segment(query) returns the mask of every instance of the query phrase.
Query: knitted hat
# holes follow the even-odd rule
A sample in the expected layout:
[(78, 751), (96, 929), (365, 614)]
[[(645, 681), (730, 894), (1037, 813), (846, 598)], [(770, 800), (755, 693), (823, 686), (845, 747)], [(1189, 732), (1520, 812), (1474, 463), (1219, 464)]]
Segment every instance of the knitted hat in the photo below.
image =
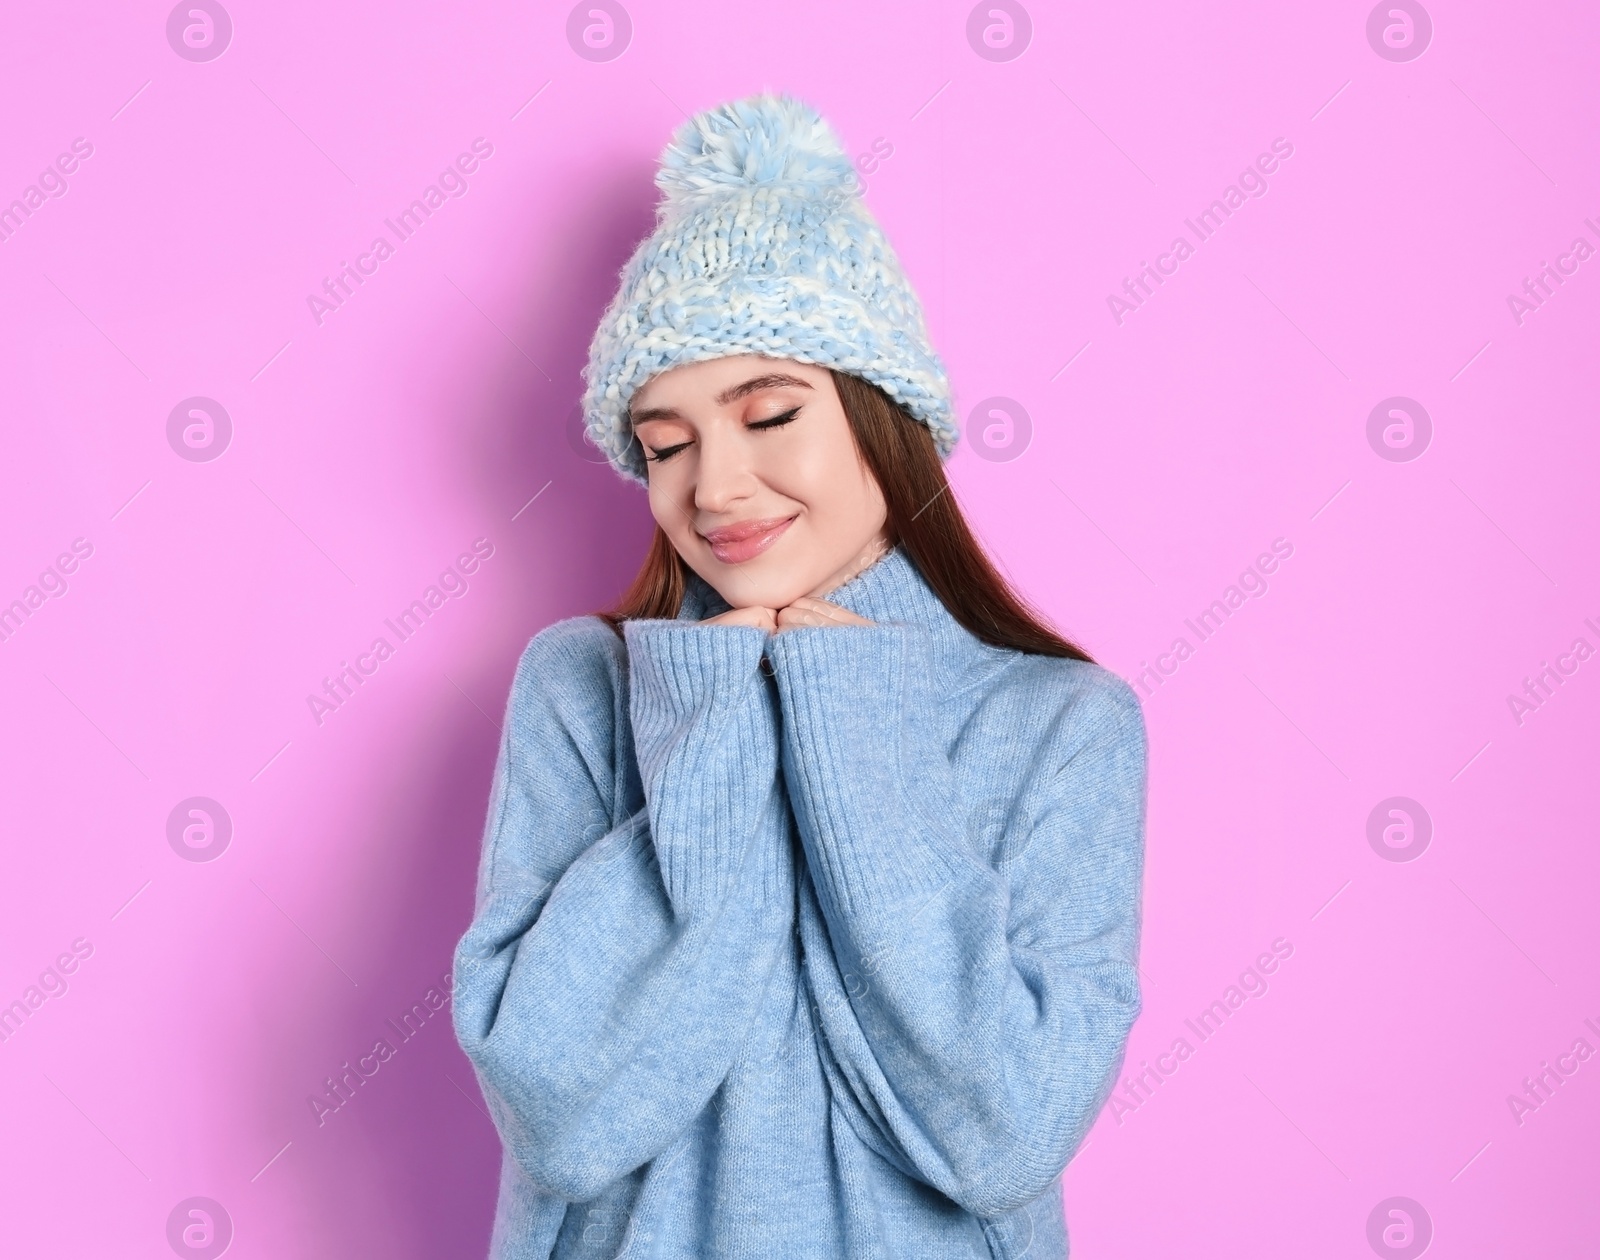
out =
[(682, 124), (663, 153), (655, 182), (665, 197), (657, 204), (655, 231), (634, 249), (590, 346), (582, 405), (587, 435), (624, 478), (648, 485), (643, 451), (633, 435), (628, 409), (632, 394), (652, 376), (677, 365), (737, 354), (757, 354), (815, 364), (858, 375), (883, 389), (932, 432), (940, 458), (948, 458), (959, 437), (944, 367), (928, 340), (920, 305), (879, 225), (862, 202), (853, 164), (828, 125), (813, 108), (787, 95), (763, 93), (704, 112)]

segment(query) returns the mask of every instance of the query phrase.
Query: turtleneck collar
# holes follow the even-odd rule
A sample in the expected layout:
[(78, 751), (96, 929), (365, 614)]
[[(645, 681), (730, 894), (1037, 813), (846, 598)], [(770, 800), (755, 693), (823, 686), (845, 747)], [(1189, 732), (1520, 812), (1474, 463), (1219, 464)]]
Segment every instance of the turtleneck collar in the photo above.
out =
[[(994, 647), (975, 636), (952, 615), (901, 544), (897, 544), (867, 569), (820, 597), (874, 623), (912, 623), (924, 629), (941, 690), (948, 692), (964, 690), (1007, 662), (1015, 653), (1009, 649)], [(700, 621), (730, 610), (730, 605), (703, 579), (690, 569), (678, 620)]]

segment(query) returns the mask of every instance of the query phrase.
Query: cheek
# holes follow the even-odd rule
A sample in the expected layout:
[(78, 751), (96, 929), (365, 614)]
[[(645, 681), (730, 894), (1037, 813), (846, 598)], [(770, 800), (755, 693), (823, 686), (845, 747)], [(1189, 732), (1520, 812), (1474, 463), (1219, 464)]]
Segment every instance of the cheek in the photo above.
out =
[(827, 419), (806, 430), (794, 427), (784, 433), (785, 441), (768, 444), (762, 451), (763, 479), (776, 490), (817, 511), (843, 511), (862, 496), (862, 471), (843, 415)]
[(648, 501), (651, 513), (660, 528), (677, 547), (681, 553), (692, 532), (692, 516), (686, 513), (672, 477), (651, 470), (648, 491)]
[(882, 496), (869, 472), (859, 463), (853, 449), (842, 452), (818, 452), (806, 460), (781, 487), (784, 493), (804, 505), (810, 527), (816, 536), (846, 548), (855, 546), (860, 538), (872, 532), (882, 523), (884, 512)]
[(809, 507), (828, 498), (832, 467), (826, 451), (811, 443), (799, 439), (797, 434), (788, 441), (767, 443), (760, 451), (753, 465), (762, 483), (780, 495)]

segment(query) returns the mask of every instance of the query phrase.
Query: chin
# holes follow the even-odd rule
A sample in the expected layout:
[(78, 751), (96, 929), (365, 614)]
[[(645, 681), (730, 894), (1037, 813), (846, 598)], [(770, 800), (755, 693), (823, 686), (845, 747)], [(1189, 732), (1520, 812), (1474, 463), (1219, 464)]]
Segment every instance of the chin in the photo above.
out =
[(797, 521), (762, 554), (738, 564), (724, 564), (703, 544), (708, 569), (714, 576), (706, 579), (732, 608), (764, 607), (780, 610), (815, 589), (834, 568), (810, 539), (796, 535)]
[(731, 608), (763, 607), (781, 610), (806, 593), (814, 583), (808, 585), (795, 579), (791, 571), (785, 571), (786, 566), (773, 565), (770, 572), (759, 572), (753, 563), (739, 566), (723, 566), (724, 574), (713, 585)]
[(720, 596), (734, 609), (757, 607), (780, 609), (787, 606), (805, 592), (788, 584), (759, 583), (753, 586), (748, 583), (733, 583), (731, 591), (718, 588)]

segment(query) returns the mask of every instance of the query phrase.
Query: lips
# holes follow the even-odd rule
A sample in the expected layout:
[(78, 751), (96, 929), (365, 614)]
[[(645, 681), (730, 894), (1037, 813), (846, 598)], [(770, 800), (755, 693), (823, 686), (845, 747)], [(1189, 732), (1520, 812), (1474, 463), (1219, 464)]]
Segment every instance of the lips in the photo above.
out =
[(740, 522), (706, 531), (702, 535), (711, 547), (713, 553), (720, 562), (730, 564), (742, 563), (762, 553), (779, 538), (795, 518), (790, 516), (756, 519)]

